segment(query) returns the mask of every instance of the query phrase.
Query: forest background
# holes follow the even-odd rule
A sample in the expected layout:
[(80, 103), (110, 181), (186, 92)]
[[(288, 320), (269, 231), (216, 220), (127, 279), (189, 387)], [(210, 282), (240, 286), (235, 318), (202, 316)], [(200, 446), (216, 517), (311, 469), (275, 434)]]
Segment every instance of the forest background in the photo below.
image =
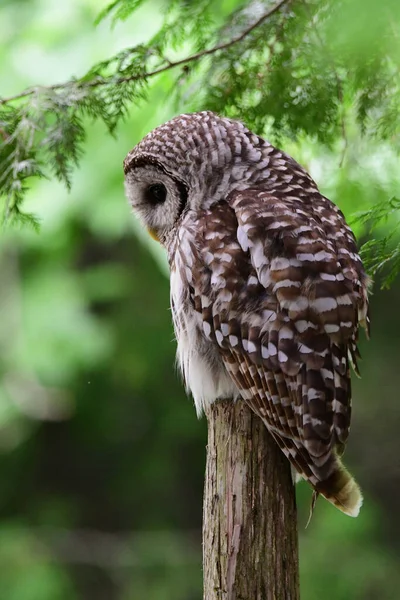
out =
[[(376, 281), (371, 301), (372, 341), (361, 340), (361, 379), (353, 379), (354, 412), (346, 462), (364, 490), (365, 502), (358, 520), (349, 519), (320, 501), (310, 525), (306, 530), (311, 493), (305, 484), (298, 486), (302, 598), (309, 600), (394, 600), (400, 587), (400, 439), (398, 431), (400, 296), (398, 236), (400, 8), (395, 1), (282, 2), (282, 7), (241, 42), (201, 60), (170, 68), (170, 63), (237, 37), (274, 6), (273, 2), (117, 0), (94, 27), (102, 7), (97, 0), (2, 0), (0, 4), (0, 96), (5, 99), (35, 85), (49, 86), (82, 77), (80, 91), (100, 78), (109, 83), (96, 84), (80, 106), (76, 88), (38, 89), (29, 96), (0, 105), (1, 196), (4, 221), (0, 245), (0, 600), (199, 600), (201, 596), (201, 518), (207, 423), (196, 419), (192, 399), (187, 399), (173, 367), (175, 350), (169, 309), (169, 287), (164, 256), (158, 246), (146, 237), (131, 216), (124, 197), (122, 159), (147, 131), (182, 111), (212, 109), (239, 119), (286, 150), (310, 171), (324, 193), (339, 205), (355, 228)], [(142, 73), (159, 69), (163, 72), (144, 81)], [(120, 81), (134, 73), (136, 78), (129, 87)]]

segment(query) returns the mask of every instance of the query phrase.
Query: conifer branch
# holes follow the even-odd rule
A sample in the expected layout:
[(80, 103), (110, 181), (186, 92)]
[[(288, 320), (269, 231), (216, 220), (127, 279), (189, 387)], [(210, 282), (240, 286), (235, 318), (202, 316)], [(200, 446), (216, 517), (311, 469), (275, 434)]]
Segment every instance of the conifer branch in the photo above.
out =
[[(370, 19), (371, 32), (376, 27), (376, 39), (386, 39), (385, 44), (375, 46), (368, 63), (345, 43), (335, 44), (335, 34), (338, 30), (337, 0), (247, 0), (217, 25), (213, 19), (212, 0), (198, 0), (195, 4), (182, 0), (168, 0), (163, 24), (148, 43), (125, 49), (110, 58), (95, 64), (84, 76), (48, 86), (34, 86), (18, 94), (0, 99), (0, 221), (38, 225), (36, 217), (22, 211), (24, 197), (32, 178), (54, 176), (70, 187), (72, 174), (82, 155), (89, 121), (101, 121), (112, 135), (131, 107), (145, 98), (151, 82), (164, 73), (172, 73), (166, 80), (169, 97), (174, 94), (181, 111), (206, 109), (245, 121), (247, 126), (261, 134), (267, 132), (279, 146), (282, 138), (304, 136), (330, 146), (341, 137), (344, 145), (340, 160), (342, 165), (348, 144), (346, 125), (359, 127), (359, 133), (380, 140), (389, 140), (392, 146), (400, 143), (400, 114), (398, 110), (400, 95), (400, 74), (396, 66), (400, 40), (393, 29), (394, 15), (389, 11), (378, 21)], [(368, 245), (363, 250), (370, 273), (388, 272), (391, 281), (395, 272), (400, 269), (395, 238), (391, 237), (379, 245)], [(115, 11), (114, 20), (128, 18), (145, 0), (115, 0), (101, 13), (101, 18)], [(169, 60), (169, 49), (180, 48), (189, 40), (194, 52), (178, 60)], [(363, 0), (340, 4), (341, 22), (350, 22), (354, 3), (362, 4)], [(260, 5), (265, 7), (259, 17), (254, 16)], [(348, 98), (356, 110), (348, 112)], [(360, 223), (363, 231), (369, 230), (365, 223)]]
[(55, 91), (72, 86), (77, 86), (80, 88), (92, 88), (100, 86), (115, 85), (133, 82), (140, 80), (146, 80), (172, 69), (181, 66), (197, 61), (206, 56), (212, 55), (220, 51), (225, 50), (239, 43), (285, 5), (290, 3), (293, 0), (282, 0), (262, 15), (257, 21), (247, 28), (239, 35), (228, 41), (198, 52), (177, 61), (171, 61), (165, 58), (166, 64), (149, 72), (137, 73), (132, 75), (106, 79), (100, 78), (90, 81), (75, 80), (63, 83), (46, 86), (35, 86), (13, 96), (6, 98), (0, 98), (0, 105), (4, 105), (42, 91)]

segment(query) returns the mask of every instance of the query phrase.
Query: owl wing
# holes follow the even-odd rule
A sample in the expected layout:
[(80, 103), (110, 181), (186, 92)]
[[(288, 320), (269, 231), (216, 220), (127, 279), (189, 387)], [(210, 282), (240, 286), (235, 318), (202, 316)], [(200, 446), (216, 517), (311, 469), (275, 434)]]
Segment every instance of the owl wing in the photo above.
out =
[(338, 473), (337, 455), (342, 453), (349, 429), (351, 409), (349, 358), (355, 363), (357, 355), (356, 341), (359, 323), (367, 324), (366, 277), (356, 250), (355, 239), (338, 208), (316, 191), (310, 194), (309, 202), (286, 194), (281, 198), (264, 191), (251, 189), (232, 194), (225, 205), (216, 205), (205, 214), (202, 232), (210, 287), (196, 303), (202, 313), (204, 331), (218, 346), (225, 365), (245, 401), (263, 420), (281, 448), (297, 470), (317, 489), (321, 482), (325, 482), (320, 491), (327, 497), (337, 491), (337, 478), (343, 479), (343, 472)]

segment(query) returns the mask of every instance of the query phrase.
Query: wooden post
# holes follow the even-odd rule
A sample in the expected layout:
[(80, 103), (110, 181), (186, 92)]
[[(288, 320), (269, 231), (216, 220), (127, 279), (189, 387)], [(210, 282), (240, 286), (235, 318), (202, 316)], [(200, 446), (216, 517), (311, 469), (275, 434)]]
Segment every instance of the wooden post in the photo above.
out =
[(260, 419), (241, 400), (235, 403), (223, 400), (215, 403), (207, 410), (208, 428), (208, 439), (203, 518), (203, 544), (204, 600), (299, 600), (297, 516), (296, 512), (295, 493), (288, 462), (277, 446)]

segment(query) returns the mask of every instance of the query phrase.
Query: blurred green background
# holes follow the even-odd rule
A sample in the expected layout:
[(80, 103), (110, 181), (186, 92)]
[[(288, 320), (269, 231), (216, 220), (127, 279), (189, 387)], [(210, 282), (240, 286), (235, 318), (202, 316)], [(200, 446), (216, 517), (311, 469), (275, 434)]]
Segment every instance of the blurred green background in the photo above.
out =
[[(89, 126), (89, 137), (80, 168), (74, 174), (71, 194), (55, 180), (38, 180), (29, 192), (25, 206), (41, 218), (40, 235), (28, 229), (11, 229), (1, 234), (0, 251), (0, 600), (198, 600), (202, 597), (201, 546), (202, 493), (205, 459), (206, 423), (196, 419), (192, 400), (186, 398), (174, 367), (175, 347), (169, 309), (169, 289), (165, 260), (159, 247), (145, 236), (133, 220), (124, 197), (122, 159), (147, 131), (186, 108), (170, 101), (168, 72), (153, 85), (149, 96), (118, 129), (114, 140), (101, 125)], [(354, 380), (354, 413), (346, 461), (365, 492), (364, 506), (358, 520), (349, 519), (321, 500), (310, 525), (306, 530), (311, 491), (304, 483), (298, 487), (302, 599), (309, 600), (398, 599), (400, 584), (400, 485), (399, 386), (400, 281), (387, 292), (376, 287), (372, 299), (372, 342), (361, 341), (362, 380)], [(161, 23), (157, 2), (146, 4), (133, 18), (110, 29), (108, 21), (92, 27), (101, 6), (97, 0), (70, 0), (60, 3), (49, 0), (2, 0), (0, 7), (0, 95), (9, 96), (34, 83), (51, 84), (83, 73), (95, 62), (147, 38)], [(349, 216), (369, 202), (399, 196), (398, 158), (387, 144), (350, 139), (344, 166), (340, 167), (338, 153), (307, 139), (280, 142), (313, 173), (322, 188)]]

